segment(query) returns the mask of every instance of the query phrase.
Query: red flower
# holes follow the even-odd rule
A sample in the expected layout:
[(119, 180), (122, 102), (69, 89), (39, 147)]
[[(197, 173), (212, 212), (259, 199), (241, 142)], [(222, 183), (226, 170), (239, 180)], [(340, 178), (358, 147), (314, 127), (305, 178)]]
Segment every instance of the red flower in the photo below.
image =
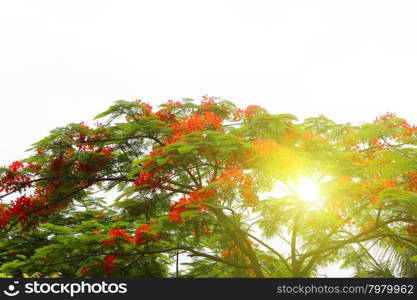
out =
[(243, 109), (238, 109), (236, 113), (235, 112), (234, 120), (249, 119), (253, 118), (256, 114), (257, 113), (263, 111), (263, 109), (259, 106), (255, 105), (251, 105), (246, 108), (247, 109), (241, 110)]
[(108, 255), (104, 258), (103, 262), (104, 272), (105, 272), (107, 276), (111, 276), (113, 274), (116, 267), (116, 263), (114, 262), (117, 258), (116, 256), (112, 255)]
[(173, 208), (172, 207), (169, 213), (169, 217), (170, 223), (172, 223), (176, 222), (178, 224), (182, 224), (181, 213), (183, 212), (179, 209)]
[(174, 123), (170, 126), (173, 130), (173, 135), (171, 139), (167, 141), (166, 145), (175, 143), (183, 136), (194, 132), (203, 131), (208, 129), (221, 131), (222, 127), (223, 119), (218, 115), (210, 111), (202, 113), (196, 113), (184, 118), (179, 121)]
[(79, 125), (84, 129), (88, 130), (89, 128), (90, 130), (90, 127), (84, 124), (86, 123), (82, 122), (77, 125)]
[(133, 102), (140, 104), (142, 109), (142, 114), (140, 114), (146, 117), (149, 117), (151, 113), (152, 109), (152, 108), (153, 107), (139, 99), (137, 99)]
[(207, 110), (211, 109), (216, 105), (216, 101), (220, 100), (220, 98), (218, 97), (216, 97), (205, 95), (202, 97), (201, 104), (205, 110)]
[(87, 266), (83, 266), (80, 272), (83, 276), (87, 276), (89, 272), (89, 268)]
[(153, 181), (152, 178), (153, 175), (150, 173), (147, 172), (139, 174), (137, 178), (134, 182), (135, 185), (138, 186), (147, 185), (151, 185)]
[(115, 149), (112, 147), (103, 147), (102, 151), (107, 158), (108, 159), (110, 159), (111, 155), (111, 152)]
[(40, 170), (41, 168), (41, 166), (40, 165), (35, 163), (29, 162), (28, 164), (29, 168), (30, 168), (34, 171), (36, 172)]
[[(21, 224), (25, 223), (25, 220), (28, 219), (27, 214), (36, 206), (36, 202), (34, 196), (28, 196), (24, 195), (10, 202), (11, 206), (5, 207), (0, 204), (0, 230), (4, 229), (4, 227), (8, 225), (10, 218), (15, 217), (19, 217), (19, 221)], [(42, 211), (37, 211), (36, 213), (40, 213)]]
[(169, 214), (170, 223), (175, 223), (182, 224), (181, 214), (186, 211), (194, 210), (198, 210), (201, 212), (208, 210), (207, 206), (204, 202), (207, 198), (211, 197), (216, 194), (216, 191), (212, 189), (200, 190), (202, 189), (197, 189), (189, 194), (188, 196), (184, 196), (171, 206)]
[(18, 161), (16, 161), (12, 163), (9, 167), (9, 168), (13, 173), (17, 173), (24, 166), (22, 162)]
[(112, 229), (111, 230), (108, 234), (109, 238), (110, 237), (112, 238), (109, 240), (102, 241), (102, 246), (106, 246), (110, 245), (114, 243), (118, 240), (122, 240), (121, 241), (125, 240), (129, 242), (130, 242), (134, 239), (129, 235), (128, 235), (126, 231), (117, 227)]
[(144, 224), (140, 226), (136, 230), (134, 238), (135, 244), (139, 246), (146, 243), (148, 239), (151, 236), (147, 233), (151, 230), (151, 225), (149, 224)]
[(226, 258), (230, 256), (231, 255), (231, 251), (229, 250), (225, 250), (222, 254), (221, 252), (221, 257), (224, 258)]

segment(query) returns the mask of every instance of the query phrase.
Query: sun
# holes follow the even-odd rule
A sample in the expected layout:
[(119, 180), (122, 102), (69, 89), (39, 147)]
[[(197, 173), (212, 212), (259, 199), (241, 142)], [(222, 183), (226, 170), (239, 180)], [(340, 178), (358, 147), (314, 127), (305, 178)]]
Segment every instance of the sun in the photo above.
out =
[(318, 183), (311, 179), (302, 177), (298, 179), (295, 188), (297, 196), (303, 200), (303, 201), (312, 203), (317, 204), (319, 204), (320, 196), (320, 189)]
[(279, 181), (276, 183), (274, 188), (270, 191), (270, 195), (276, 197), (282, 197), (289, 196), (297, 198), (303, 202), (308, 203), (318, 208), (322, 206), (322, 201), (319, 181), (315, 180), (310, 177), (304, 176), (298, 176), (286, 181)]

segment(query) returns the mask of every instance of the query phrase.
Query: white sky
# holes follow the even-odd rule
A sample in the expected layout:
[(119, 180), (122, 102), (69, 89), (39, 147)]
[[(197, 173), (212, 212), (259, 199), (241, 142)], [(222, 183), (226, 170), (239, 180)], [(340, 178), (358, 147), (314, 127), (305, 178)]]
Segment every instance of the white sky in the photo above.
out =
[(167, 100), (185, 97), (198, 98), (205, 94), (222, 97), (242, 105), (258, 104), (275, 113), (293, 113), (302, 118), (322, 113), (339, 122), (372, 121), (377, 115), (390, 111), (417, 123), (414, 104), (417, 94), (417, 1), (395, 0), (273, 0), (231, 1), (225, 0), (191, 1), (118, 1), (0, 0), (0, 79), (1, 127), (0, 165), (24, 157), (24, 149), (47, 134), (50, 129), (72, 122), (88, 121), (118, 99), (144, 99), (155, 105)]

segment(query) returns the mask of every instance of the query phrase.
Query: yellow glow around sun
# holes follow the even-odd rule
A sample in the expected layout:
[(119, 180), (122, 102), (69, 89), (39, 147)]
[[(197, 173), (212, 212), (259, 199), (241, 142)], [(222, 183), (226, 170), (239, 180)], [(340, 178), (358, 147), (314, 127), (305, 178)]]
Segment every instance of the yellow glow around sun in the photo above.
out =
[(319, 203), (320, 189), (318, 184), (314, 181), (308, 178), (299, 178), (299, 179), (296, 185), (296, 191), (298, 196), (303, 200), (307, 202), (309, 202), (317, 204)]

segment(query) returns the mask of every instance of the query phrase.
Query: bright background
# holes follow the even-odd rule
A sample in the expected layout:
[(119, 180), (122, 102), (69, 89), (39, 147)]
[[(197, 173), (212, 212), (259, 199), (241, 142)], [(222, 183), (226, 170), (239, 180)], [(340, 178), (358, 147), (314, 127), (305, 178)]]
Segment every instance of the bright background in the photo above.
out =
[[(175, 0), (119, 1), (0, 0), (0, 77), (1, 129), (0, 164), (6, 164), (25, 156), (24, 150), (32, 143), (44, 137), (50, 129), (72, 122), (91, 121), (92, 117), (119, 99), (133, 100), (138, 98), (156, 105), (169, 99), (178, 100), (183, 97), (198, 98), (205, 94), (222, 97), (244, 106), (251, 104), (260, 105), (275, 113), (294, 113), (301, 119), (321, 113), (339, 122), (372, 121), (376, 116), (389, 111), (406, 118), (412, 123), (417, 122), (415, 103), (417, 94), (417, 0), (272, 0), (232, 1), (228, 0), (190, 1)], [(342, 276), (349, 275), (334, 268), (327, 271), (328, 275)]]

